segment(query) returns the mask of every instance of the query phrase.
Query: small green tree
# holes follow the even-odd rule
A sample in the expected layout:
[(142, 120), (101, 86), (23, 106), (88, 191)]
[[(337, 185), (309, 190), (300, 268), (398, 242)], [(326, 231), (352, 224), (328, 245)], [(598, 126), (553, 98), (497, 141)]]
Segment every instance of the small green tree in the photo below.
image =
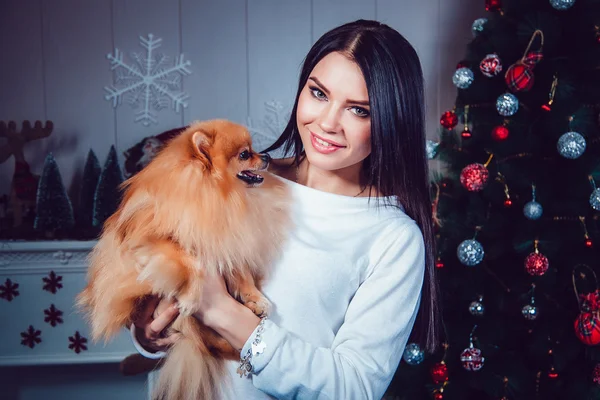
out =
[(64, 186), (62, 180), (58, 166), (51, 152), (46, 157), (42, 174), (39, 181), (36, 200), (36, 214), (34, 222), (34, 229), (40, 231), (44, 231), (48, 234), (53, 235), (58, 231), (64, 231), (74, 227), (74, 218), (72, 205)]
[(95, 195), (102, 169), (96, 155), (90, 148), (84, 169), (79, 197), (79, 203), (78, 222), (81, 227), (87, 228), (92, 226), (94, 207), (94, 201)]
[(95, 191), (94, 202), (94, 208), (92, 224), (96, 227), (102, 226), (106, 219), (116, 211), (121, 201), (121, 192), (119, 187), (124, 180), (118, 161), (116, 150), (113, 144), (110, 150)]

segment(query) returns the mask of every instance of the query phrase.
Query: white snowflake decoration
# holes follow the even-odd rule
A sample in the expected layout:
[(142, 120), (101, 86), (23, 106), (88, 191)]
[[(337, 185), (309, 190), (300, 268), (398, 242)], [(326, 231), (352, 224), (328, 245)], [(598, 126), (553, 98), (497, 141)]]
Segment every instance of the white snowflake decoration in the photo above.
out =
[(145, 127), (153, 123), (157, 123), (157, 115), (153, 112), (166, 108), (171, 104), (175, 112), (180, 112), (181, 108), (186, 108), (189, 104), (185, 101), (190, 97), (185, 93), (181, 91), (181, 77), (190, 74), (191, 61), (184, 61), (183, 53), (176, 58), (173, 66), (168, 66), (170, 58), (162, 54), (152, 53), (161, 46), (162, 39), (154, 38), (153, 34), (149, 34), (147, 39), (140, 35), (140, 43), (146, 50), (146, 54), (134, 53), (130, 56), (136, 61), (130, 66), (123, 61), (123, 53), (116, 48), (114, 54), (106, 54), (111, 64), (111, 68), (115, 73), (115, 84), (122, 84), (118, 88), (114, 86), (104, 87), (108, 94), (104, 96), (106, 100), (112, 100), (114, 109), (121, 103), (123, 94), (128, 94), (127, 101), (136, 109), (141, 103), (142, 109), (136, 113), (135, 122), (141, 122)]
[(255, 124), (251, 117), (247, 117), (247, 125), (253, 139), (253, 148), (257, 151), (262, 151), (275, 142), (275, 141), (281, 134), (285, 128), (290, 118), (291, 112), (278, 101), (272, 100), (265, 103), (266, 112), (261, 124)]

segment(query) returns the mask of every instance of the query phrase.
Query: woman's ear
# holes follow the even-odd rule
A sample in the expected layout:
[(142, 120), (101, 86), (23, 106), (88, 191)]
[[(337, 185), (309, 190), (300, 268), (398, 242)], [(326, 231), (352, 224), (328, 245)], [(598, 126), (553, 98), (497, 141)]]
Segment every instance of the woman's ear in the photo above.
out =
[(210, 149), (214, 141), (214, 137), (205, 131), (200, 129), (192, 134), (192, 142), (195, 154), (198, 159), (204, 164), (207, 169), (211, 169), (212, 165), (212, 161), (210, 155)]

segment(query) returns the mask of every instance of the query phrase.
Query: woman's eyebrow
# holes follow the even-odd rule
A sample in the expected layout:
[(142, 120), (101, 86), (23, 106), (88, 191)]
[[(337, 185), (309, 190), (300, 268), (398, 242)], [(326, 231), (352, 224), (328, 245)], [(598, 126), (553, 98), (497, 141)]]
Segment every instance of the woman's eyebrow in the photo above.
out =
[[(328, 95), (329, 95), (329, 91), (316, 77), (312, 76), (308, 78), (313, 81), (318, 85), (319, 85), (324, 92)], [(367, 101), (363, 100), (347, 100), (347, 103), (358, 104), (358, 105), (369, 106), (370, 104), (368, 100)]]

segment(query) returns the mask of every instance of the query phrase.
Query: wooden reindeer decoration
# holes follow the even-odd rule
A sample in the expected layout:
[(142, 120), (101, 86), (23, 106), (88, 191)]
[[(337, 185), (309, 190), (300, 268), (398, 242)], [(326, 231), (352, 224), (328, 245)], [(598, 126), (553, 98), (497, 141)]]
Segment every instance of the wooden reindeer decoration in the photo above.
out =
[(53, 125), (52, 121), (47, 121), (43, 127), (41, 121), (36, 121), (33, 128), (29, 121), (24, 121), (20, 132), (17, 132), (17, 124), (13, 121), (9, 121), (7, 125), (4, 121), (0, 121), (0, 137), (5, 137), (7, 141), (3, 147), (0, 147), (0, 164), (6, 161), (13, 155), (15, 159), (15, 168), (12, 180), (9, 204), (13, 214), (13, 227), (18, 227), (23, 223), (23, 218), (30, 209), (35, 209), (38, 182), (39, 176), (34, 174), (30, 171), (30, 167), (25, 158), (23, 149), (26, 144), (34, 140), (47, 137), (52, 133)]

